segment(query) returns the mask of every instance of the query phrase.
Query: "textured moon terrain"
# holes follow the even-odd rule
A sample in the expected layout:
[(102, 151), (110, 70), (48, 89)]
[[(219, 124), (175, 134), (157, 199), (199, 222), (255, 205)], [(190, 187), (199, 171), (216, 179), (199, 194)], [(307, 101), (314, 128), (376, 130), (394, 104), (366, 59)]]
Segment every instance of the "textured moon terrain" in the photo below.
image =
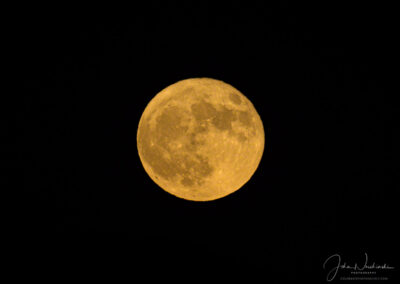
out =
[(253, 104), (239, 91), (232, 86), (219, 80), (208, 78), (193, 78), (180, 81), (165, 88), (152, 99), (145, 109), (140, 120), (137, 133), (137, 143), (139, 156), (145, 170), (152, 180), (166, 191), (180, 198), (195, 201), (209, 201), (224, 197), (241, 188), (245, 183), (249, 181), (259, 165), (263, 153), (265, 138), (263, 124)]

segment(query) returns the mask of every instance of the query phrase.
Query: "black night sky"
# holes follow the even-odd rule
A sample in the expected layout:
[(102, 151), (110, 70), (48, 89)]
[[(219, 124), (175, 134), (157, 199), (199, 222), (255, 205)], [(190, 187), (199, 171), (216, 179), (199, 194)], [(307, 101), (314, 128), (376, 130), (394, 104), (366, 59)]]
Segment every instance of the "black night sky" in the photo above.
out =
[[(66, 243), (40, 246), (58, 259), (106, 260), (108, 255), (126, 265), (121, 270), (129, 274), (144, 268), (152, 270), (168, 267), (201, 275), (213, 272), (257, 278), (260, 282), (249, 281), (245, 283), (325, 283), (327, 271), (321, 267), (329, 256), (338, 252), (347, 263), (362, 262), (367, 252), (371, 262), (395, 265), (394, 244), (395, 225), (390, 160), (391, 141), (385, 123), (391, 114), (384, 102), (385, 87), (381, 82), (379, 43), (385, 40), (372, 11), (365, 11), (361, 8), (323, 5), (260, 4), (232, 1), (226, 6), (208, 3), (178, 5), (164, 2), (156, 4), (96, 16), (48, 13), (44, 16), (31, 15), (18, 22), (18, 59), (24, 92), (15, 117), (18, 127), (14, 137), (18, 149), (16, 167), (23, 176), (18, 182), (19, 204), (15, 213), (21, 234), (27, 236), (72, 235), (77, 245), (64, 257)], [(266, 142), (263, 158), (253, 178), (240, 190), (225, 198), (211, 202), (199, 203), (179, 199), (161, 190), (144, 171), (137, 152), (136, 133), (140, 117), (148, 102), (163, 88), (180, 80), (195, 77), (211, 77), (232, 84), (253, 102), (264, 123)], [(122, 236), (119, 241), (101, 240), (108, 231)], [(26, 248), (35, 247), (33, 240)], [(394, 274), (378, 271), (385, 276)], [(76, 249), (79, 245), (88, 249)]]

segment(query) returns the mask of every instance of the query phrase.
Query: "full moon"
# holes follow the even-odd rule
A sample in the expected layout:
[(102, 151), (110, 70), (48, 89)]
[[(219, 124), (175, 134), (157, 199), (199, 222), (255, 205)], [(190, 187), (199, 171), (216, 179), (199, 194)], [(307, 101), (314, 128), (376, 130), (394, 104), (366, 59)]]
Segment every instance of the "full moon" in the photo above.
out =
[(193, 78), (180, 81), (169, 86), (158, 93), (149, 103), (142, 114), (137, 131), (137, 146), (140, 159), (146, 172), (155, 183), (167, 192), (180, 198), (195, 201), (210, 201), (224, 197), (236, 191), (249, 181), (260, 163), (264, 148), (265, 138), (263, 124), (254, 106), (242, 93), (232, 86), (222, 81), (209, 78)]

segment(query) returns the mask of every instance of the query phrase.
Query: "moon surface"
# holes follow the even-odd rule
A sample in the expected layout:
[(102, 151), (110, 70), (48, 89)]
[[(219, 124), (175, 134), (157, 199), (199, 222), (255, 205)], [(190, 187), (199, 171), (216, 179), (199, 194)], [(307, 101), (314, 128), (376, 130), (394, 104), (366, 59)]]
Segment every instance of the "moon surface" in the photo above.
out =
[(152, 180), (163, 189), (169, 193), (183, 199), (195, 201), (208, 201), (218, 199), (228, 195), (239, 189), (252, 177), (260, 162), (264, 149), (265, 137), (263, 125), (259, 115), (251, 102), (239, 91), (232, 86), (222, 81), (209, 78), (192, 78), (177, 82), (167, 87), (157, 94), (149, 103), (142, 114), (137, 131), (137, 144), (139, 156), (145, 170)]

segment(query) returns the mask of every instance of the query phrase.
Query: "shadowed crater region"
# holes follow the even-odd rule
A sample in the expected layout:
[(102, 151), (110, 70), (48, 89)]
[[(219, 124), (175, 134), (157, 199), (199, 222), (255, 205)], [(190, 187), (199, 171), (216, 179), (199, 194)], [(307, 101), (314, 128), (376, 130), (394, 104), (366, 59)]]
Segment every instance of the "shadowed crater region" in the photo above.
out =
[[(208, 162), (207, 158), (196, 153), (198, 145), (205, 143), (196, 138), (197, 133), (205, 132), (208, 127), (199, 125), (189, 132), (189, 126), (184, 124), (190, 120), (184, 113), (182, 108), (175, 106), (168, 106), (156, 119), (156, 123), (153, 130), (150, 125), (143, 126), (140, 131), (138, 137), (143, 158), (151, 167), (155, 174), (169, 181), (179, 179), (183, 186), (201, 185), (204, 177), (208, 176), (212, 173), (213, 169)], [(181, 143), (181, 147), (172, 146)]]

